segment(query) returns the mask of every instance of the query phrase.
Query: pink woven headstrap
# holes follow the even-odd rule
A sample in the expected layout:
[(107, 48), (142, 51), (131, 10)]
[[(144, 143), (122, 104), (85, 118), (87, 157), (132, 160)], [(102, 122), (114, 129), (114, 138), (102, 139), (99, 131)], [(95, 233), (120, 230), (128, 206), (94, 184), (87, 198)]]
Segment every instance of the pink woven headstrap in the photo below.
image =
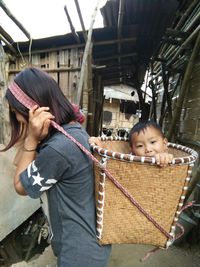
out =
[(38, 104), (27, 95), (26, 95), (20, 87), (14, 82), (13, 83), (8, 86), (10, 87), (8, 87), (11, 92), (19, 102), (29, 109), (33, 108), (36, 104), (38, 107)]

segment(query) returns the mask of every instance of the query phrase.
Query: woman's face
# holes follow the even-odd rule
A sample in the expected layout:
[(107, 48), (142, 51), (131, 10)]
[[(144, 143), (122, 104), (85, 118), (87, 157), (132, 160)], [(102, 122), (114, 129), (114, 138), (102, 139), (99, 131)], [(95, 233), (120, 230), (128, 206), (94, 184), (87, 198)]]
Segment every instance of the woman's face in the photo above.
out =
[(11, 106), (11, 112), (15, 113), (16, 118), (19, 123), (22, 123), (27, 124), (27, 122), (25, 118), (18, 112), (13, 108)]

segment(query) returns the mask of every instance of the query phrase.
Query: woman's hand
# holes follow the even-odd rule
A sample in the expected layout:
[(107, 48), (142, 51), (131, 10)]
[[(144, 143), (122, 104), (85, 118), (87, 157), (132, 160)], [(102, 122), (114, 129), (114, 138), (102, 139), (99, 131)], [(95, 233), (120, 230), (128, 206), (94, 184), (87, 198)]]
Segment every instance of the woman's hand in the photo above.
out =
[(165, 167), (170, 163), (172, 162), (173, 156), (172, 154), (168, 153), (159, 153), (155, 155), (155, 157), (157, 165), (159, 165), (161, 167)]
[(30, 140), (36, 143), (37, 143), (44, 139), (48, 134), (50, 123), (53, 118), (54, 120), (54, 116), (49, 112), (49, 108), (47, 107), (40, 107), (34, 106), (29, 112), (29, 119), (27, 135), (26, 140), (27, 138)]

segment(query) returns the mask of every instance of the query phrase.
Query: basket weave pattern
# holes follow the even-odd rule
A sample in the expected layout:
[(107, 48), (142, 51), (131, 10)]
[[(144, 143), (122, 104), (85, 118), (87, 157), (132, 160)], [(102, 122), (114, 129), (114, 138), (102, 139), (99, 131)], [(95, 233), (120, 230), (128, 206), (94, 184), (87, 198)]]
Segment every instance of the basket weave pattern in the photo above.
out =
[[(175, 225), (181, 210), (190, 179), (192, 164), (197, 156), (191, 149), (184, 149), (184, 152), (179, 149), (171, 149), (175, 152), (178, 152), (178, 158), (174, 158), (174, 164), (165, 168), (160, 168), (153, 164), (153, 160), (148, 158), (134, 157), (128, 154), (129, 150), (129, 146), (127, 142), (121, 141), (104, 141), (101, 148), (97, 148), (94, 154), (99, 161), (103, 160), (106, 168), (114, 176), (155, 220), (171, 237), (165, 235), (134, 206), (124, 194), (105, 176), (104, 172), (97, 167), (95, 169), (95, 174), (97, 217), (97, 232), (100, 243), (105, 244), (135, 243), (144, 244), (150, 244), (162, 247), (165, 247), (171, 244), (175, 229)], [(140, 164), (146, 161), (152, 164), (146, 163)]]

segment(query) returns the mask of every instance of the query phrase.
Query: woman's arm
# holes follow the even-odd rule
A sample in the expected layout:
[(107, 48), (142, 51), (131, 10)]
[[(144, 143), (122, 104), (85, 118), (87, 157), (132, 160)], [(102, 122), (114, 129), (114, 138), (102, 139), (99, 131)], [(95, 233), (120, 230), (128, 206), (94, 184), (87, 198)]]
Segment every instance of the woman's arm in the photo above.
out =
[(35, 158), (36, 154), (36, 150), (38, 143), (37, 141), (32, 139), (32, 141), (29, 137), (29, 136), (25, 139), (24, 144), (19, 153), (17, 161), (17, 166), (14, 178), (14, 187), (17, 193), (21, 195), (26, 195), (26, 193), (20, 181), (20, 175), (28, 166)]
[(22, 184), (21, 183), (20, 179), (20, 175), (36, 157), (36, 151), (38, 143), (42, 140), (47, 136), (50, 124), (51, 119), (55, 118), (54, 117), (51, 113), (48, 112), (49, 108), (44, 107), (38, 109), (37, 106), (35, 107), (29, 111), (29, 119), (27, 135), (24, 142), (23, 147), (20, 153), (20, 157), (18, 159), (17, 166), (14, 178), (14, 186), (17, 193), (21, 195), (26, 195), (26, 193)]

